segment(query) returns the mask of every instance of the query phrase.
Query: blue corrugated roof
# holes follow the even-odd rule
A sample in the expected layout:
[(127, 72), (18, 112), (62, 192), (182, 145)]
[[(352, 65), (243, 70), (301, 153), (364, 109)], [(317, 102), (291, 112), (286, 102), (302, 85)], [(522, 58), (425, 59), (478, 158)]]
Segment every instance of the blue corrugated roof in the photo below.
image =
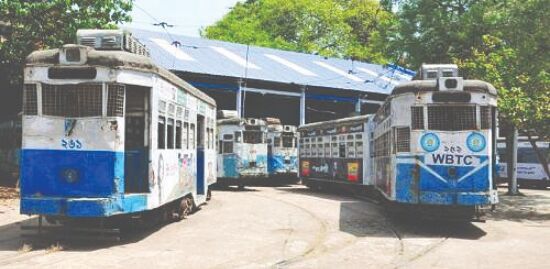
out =
[[(247, 78), (275, 82), (353, 90), (389, 94), (395, 85), (412, 79), (414, 72), (394, 65), (384, 66), (336, 58), (326, 58), (322, 56), (254, 46), (248, 46), (248, 63), (247, 59), (247, 45), (172, 34), (135, 29), (130, 29), (134, 36), (147, 46), (151, 52), (151, 56), (160, 66), (172, 70), (199, 74), (234, 77), (239, 78), (245, 77), (245, 72)], [(178, 47), (173, 45), (174, 41), (180, 43)]]

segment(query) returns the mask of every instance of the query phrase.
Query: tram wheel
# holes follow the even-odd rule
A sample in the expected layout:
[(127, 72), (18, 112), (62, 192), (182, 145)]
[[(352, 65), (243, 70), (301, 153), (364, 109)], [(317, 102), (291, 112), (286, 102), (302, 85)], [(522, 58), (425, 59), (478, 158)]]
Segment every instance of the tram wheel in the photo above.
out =
[(184, 219), (188, 216), (189, 212), (189, 207), (188, 203), (187, 198), (184, 198), (180, 201), (179, 206), (179, 220), (183, 220)]
[(196, 208), (195, 207), (194, 202), (192, 198), (193, 197), (188, 197), (184, 200), (186, 200), (188, 210), (188, 214), (189, 214), (195, 211)]

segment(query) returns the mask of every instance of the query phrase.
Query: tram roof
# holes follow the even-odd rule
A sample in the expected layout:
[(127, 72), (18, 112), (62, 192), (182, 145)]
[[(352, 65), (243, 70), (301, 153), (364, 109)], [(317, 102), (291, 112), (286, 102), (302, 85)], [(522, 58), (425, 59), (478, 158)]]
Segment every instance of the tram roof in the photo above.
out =
[[(87, 52), (87, 65), (98, 66), (105, 66), (120, 69), (125, 69), (155, 73), (166, 79), (178, 87), (184, 88), (192, 95), (206, 102), (211, 105), (216, 106), (215, 100), (209, 96), (164, 68), (156, 65), (152, 58), (123, 51), (111, 51), (95, 50), (89, 47), (69, 44), (63, 47), (77, 47), (86, 48)], [(35, 51), (28, 56), (26, 60), (26, 65), (44, 65), (59, 64), (59, 54), (61, 49), (51, 49), (47, 50)]]
[(244, 78), (269, 82), (365, 92), (365, 93), (390, 94), (392, 89), (397, 85), (411, 80), (416, 72), (394, 65), (385, 66), (364, 62), (282, 50), (206, 39), (173, 34), (135, 29), (128, 29), (137, 38), (150, 49), (151, 57), (160, 65), (170, 70), (204, 76), (216, 76), (238, 80)]
[[(424, 91), (438, 91), (437, 80), (415, 80), (408, 82), (404, 83), (395, 87), (392, 92), (392, 95), (405, 93), (410, 92), (416, 93)], [(497, 92), (493, 85), (487, 82), (478, 80), (463, 80), (463, 87), (464, 91), (471, 92), (483, 92), (492, 95), (496, 96)]]
[(344, 118), (334, 120), (319, 122), (311, 123), (303, 125), (298, 127), (298, 130), (307, 130), (320, 128), (324, 128), (328, 126), (337, 126), (337, 125), (353, 123), (358, 122), (366, 122), (369, 118), (373, 116), (373, 114), (366, 114), (368, 115), (363, 115)]

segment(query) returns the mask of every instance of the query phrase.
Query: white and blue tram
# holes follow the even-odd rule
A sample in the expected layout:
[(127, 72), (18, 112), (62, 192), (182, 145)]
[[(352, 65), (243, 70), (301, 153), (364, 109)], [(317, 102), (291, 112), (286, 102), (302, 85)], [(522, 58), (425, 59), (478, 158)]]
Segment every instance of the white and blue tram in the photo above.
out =
[(297, 151), (298, 136), (297, 127), (292, 125), (285, 125), (281, 124), (280, 120), (276, 118), (265, 118), (268, 126), (267, 135), (268, 159), (268, 171), (270, 178), (296, 179), (298, 174)]
[(143, 54), (144, 48), (127, 33), (119, 30), (80, 30), (77, 34), (80, 45), (66, 45), (61, 48), (34, 52), (27, 59), (24, 71), (24, 109), (22, 118), (21, 185), (21, 213), (45, 215), (51, 218), (107, 217), (117, 215), (136, 214), (161, 208), (168, 216), (183, 217), (192, 207), (202, 205), (208, 198), (210, 185), (216, 182), (215, 141), (216, 104), (214, 100), (166, 70), (159, 67), (148, 57)]
[(267, 125), (264, 120), (253, 118), (241, 118), (236, 116), (236, 112), (219, 110), (220, 118), (217, 123), (219, 144), (218, 159), (218, 177), (222, 184), (233, 185), (237, 185), (243, 188), (245, 183), (251, 179), (262, 179), (268, 177), (267, 146), (266, 142), (267, 130)]
[[(543, 188), (550, 187), (550, 180), (546, 174), (543, 165), (539, 160), (535, 151), (531, 143), (526, 137), (520, 137), (518, 140), (517, 165), (517, 178), (518, 182), (522, 187), (526, 186), (530, 186)], [(497, 145), (499, 160), (498, 159), (497, 172), (499, 182), (508, 182), (508, 175), (506, 144), (504, 140), (498, 141)], [(536, 145), (541, 153), (543, 158), (546, 158), (547, 162), (550, 162), (550, 142), (546, 141), (535, 141)]]
[(476, 213), (478, 209), (498, 203), (497, 191), (493, 180), (496, 167), (495, 149), (496, 115), (497, 94), (495, 88), (488, 83), (475, 80), (464, 80), (458, 76), (458, 68), (454, 65), (423, 65), (420, 72), (421, 79), (401, 84), (396, 87), (375, 115), (367, 115), (321, 123), (314, 123), (300, 127), (300, 176), (305, 184), (336, 183), (352, 184), (358, 187), (372, 186), (388, 200), (401, 204), (406, 204), (447, 211), (470, 215)]

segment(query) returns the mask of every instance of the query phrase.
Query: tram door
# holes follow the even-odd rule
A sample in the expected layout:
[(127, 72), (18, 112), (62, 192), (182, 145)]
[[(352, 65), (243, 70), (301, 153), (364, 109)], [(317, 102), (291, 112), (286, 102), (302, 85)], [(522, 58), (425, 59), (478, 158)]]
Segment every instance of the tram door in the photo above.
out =
[(206, 132), (205, 125), (205, 117), (197, 114), (197, 129), (196, 134), (197, 132), (197, 179), (196, 177), (197, 182), (196, 187), (197, 185), (197, 195), (205, 195), (205, 130)]
[(149, 95), (150, 91), (149, 88), (134, 86), (126, 86), (126, 109), (124, 114), (125, 120), (125, 171), (124, 184), (126, 193), (138, 193), (149, 192), (148, 177), (149, 145), (148, 139), (149, 131)]

